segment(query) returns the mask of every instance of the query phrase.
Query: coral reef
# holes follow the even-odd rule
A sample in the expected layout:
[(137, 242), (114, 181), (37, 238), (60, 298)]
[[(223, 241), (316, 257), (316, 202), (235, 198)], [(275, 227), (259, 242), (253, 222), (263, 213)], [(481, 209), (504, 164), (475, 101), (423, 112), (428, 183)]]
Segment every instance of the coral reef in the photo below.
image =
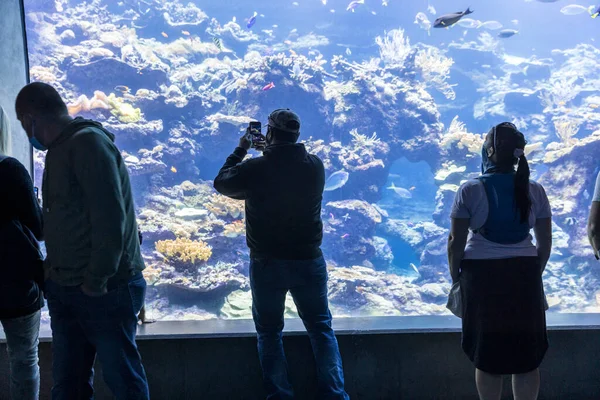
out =
[(156, 250), (166, 257), (170, 262), (174, 262), (178, 264), (189, 265), (195, 265), (199, 262), (206, 261), (212, 256), (212, 248), (202, 241), (195, 241), (183, 238), (178, 238), (174, 240), (168, 240), (156, 241), (155, 246)]

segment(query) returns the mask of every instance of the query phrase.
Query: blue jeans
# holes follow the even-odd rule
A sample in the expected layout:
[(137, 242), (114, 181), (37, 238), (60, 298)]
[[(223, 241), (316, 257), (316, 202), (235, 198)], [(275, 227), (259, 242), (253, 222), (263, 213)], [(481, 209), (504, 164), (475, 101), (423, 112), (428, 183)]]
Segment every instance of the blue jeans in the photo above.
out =
[(293, 399), (293, 390), (288, 378), (287, 364), (282, 341), (282, 332), (284, 325), (285, 299), (288, 291), (291, 293), (300, 316), (307, 330), (311, 343), (316, 363), (319, 393), (320, 399), (350, 399), (344, 389), (343, 367), (337, 341), (331, 326), (332, 317), (328, 307), (327, 286), (327, 270), (324, 257), (312, 260), (295, 260), (287, 261), (271, 259), (252, 259), (250, 265), (250, 277), (253, 301), (253, 316), (258, 336), (258, 350), (268, 400)]
[(118, 400), (149, 400), (149, 391), (146, 376), (135, 341), (137, 325), (137, 316), (144, 302), (146, 283), (141, 272), (127, 281), (109, 282), (108, 293), (100, 297), (89, 297), (82, 292), (79, 286), (69, 287), (59, 285), (51, 280), (45, 283), (53, 337), (53, 374), (54, 384), (52, 391), (52, 400), (76, 400), (93, 399), (93, 367), (97, 353), (102, 366), (104, 379), (109, 388)]
[(6, 336), (8, 354), (10, 366), (10, 392), (12, 400), (38, 400), (39, 396), (40, 380), (40, 375), (38, 361), (38, 352), (40, 321), (40, 310), (33, 313), (22, 317), (1, 320), (2, 325)]

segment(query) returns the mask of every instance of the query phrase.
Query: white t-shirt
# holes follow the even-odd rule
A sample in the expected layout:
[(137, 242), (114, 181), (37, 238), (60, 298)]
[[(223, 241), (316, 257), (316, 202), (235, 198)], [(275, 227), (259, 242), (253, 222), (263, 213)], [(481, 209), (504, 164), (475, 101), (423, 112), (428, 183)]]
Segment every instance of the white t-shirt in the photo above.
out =
[[(462, 184), (456, 195), (451, 214), (451, 218), (470, 218), (470, 231), (465, 250), (464, 259), (497, 259), (532, 256), (537, 256), (537, 251), (531, 235), (522, 242), (515, 244), (503, 244), (492, 242), (486, 239), (479, 233), (473, 233), (472, 230), (478, 230), (484, 225), (488, 217), (489, 205), (484, 185), (479, 179), (472, 179)], [(529, 215), (529, 224), (530, 228), (534, 227), (537, 219), (550, 218), (552, 214), (548, 198), (542, 186), (534, 181), (530, 181), (530, 196), (532, 203), (531, 211)]]

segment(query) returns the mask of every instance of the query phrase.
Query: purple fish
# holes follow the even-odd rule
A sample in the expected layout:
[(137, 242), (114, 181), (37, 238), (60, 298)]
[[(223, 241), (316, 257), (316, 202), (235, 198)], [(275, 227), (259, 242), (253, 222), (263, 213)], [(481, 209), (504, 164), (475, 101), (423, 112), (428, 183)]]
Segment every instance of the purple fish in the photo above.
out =
[(248, 20), (247, 24), (247, 28), (249, 29), (256, 23), (257, 17), (258, 16), (257, 12), (254, 12), (254, 15), (250, 18)]

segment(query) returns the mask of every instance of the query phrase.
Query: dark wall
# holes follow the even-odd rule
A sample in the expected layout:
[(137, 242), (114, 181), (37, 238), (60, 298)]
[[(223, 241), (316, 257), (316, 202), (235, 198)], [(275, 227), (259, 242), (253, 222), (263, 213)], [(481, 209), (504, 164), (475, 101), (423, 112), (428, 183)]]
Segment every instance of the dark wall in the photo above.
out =
[(20, 0), (0, 0), (0, 104), (6, 111), (10, 119), (12, 131), (12, 156), (20, 160), (29, 169), (31, 165), (31, 155), (30, 146), (26, 136), (16, 118), (14, 107), (15, 98), (19, 91), (27, 82), (28, 75), (27, 73), (26, 52), (23, 34), (23, 22)]
[[(425, 400), (440, 399), (457, 400), (478, 399), (474, 383), (474, 369), (460, 348), (460, 333), (418, 334), (398, 334), (344, 335), (339, 337), (340, 348), (344, 361), (347, 389), (352, 399), (395, 399)], [(261, 378), (254, 338), (222, 338), (216, 339), (160, 340), (142, 340), (140, 345), (151, 386), (152, 398), (156, 400), (205, 399), (264, 399), (261, 384)], [(542, 378), (541, 400), (587, 400), (600, 398), (600, 342), (597, 330), (550, 331), (550, 349), (541, 368)], [(315, 372), (309, 342), (307, 336), (287, 336), (285, 340), (291, 376), (298, 399), (315, 399)], [(49, 399), (51, 358), (49, 343), (42, 343), (40, 352), (43, 375), (43, 399)], [(3, 347), (0, 351), (0, 399), (7, 399), (8, 372), (5, 352)], [(101, 381), (97, 385), (97, 400), (112, 399)], [(510, 381), (506, 379), (503, 399), (510, 399)]]

